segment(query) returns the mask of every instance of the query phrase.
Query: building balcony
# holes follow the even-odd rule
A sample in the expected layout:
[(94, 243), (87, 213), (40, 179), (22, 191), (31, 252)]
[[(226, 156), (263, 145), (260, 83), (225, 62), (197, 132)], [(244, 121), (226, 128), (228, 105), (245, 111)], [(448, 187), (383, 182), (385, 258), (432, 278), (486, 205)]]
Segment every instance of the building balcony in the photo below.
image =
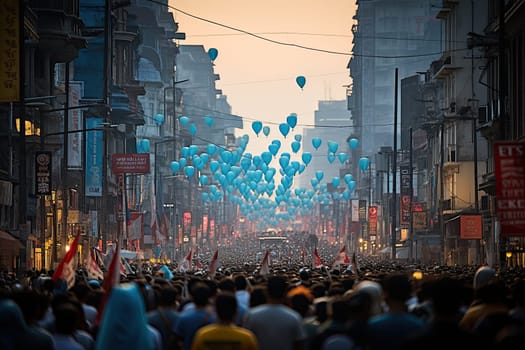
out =
[(55, 62), (67, 62), (76, 58), (79, 49), (87, 47), (87, 41), (82, 36), (81, 30), (83, 26), (83, 22), (78, 15), (78, 1), (70, 0), (32, 0), (29, 5), (36, 14), (38, 18), (38, 37), (39, 35), (38, 47), (42, 50), (47, 51), (51, 51), (51, 56)]
[(444, 79), (455, 71), (462, 68), (454, 63), (454, 58), (452, 54), (453, 53), (445, 52), (440, 59), (431, 63), (431, 69), (432, 75), (434, 79)]

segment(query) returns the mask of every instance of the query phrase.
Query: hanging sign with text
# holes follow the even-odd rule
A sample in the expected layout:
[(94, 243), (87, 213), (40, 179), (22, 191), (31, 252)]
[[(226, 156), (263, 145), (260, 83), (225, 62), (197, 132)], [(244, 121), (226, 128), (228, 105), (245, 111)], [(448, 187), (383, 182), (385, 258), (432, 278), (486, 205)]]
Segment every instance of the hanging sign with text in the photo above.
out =
[(525, 143), (521, 142), (496, 142), (494, 145), (494, 154), (496, 189), (496, 208), (501, 227), (500, 235), (503, 237), (514, 236), (525, 236)]

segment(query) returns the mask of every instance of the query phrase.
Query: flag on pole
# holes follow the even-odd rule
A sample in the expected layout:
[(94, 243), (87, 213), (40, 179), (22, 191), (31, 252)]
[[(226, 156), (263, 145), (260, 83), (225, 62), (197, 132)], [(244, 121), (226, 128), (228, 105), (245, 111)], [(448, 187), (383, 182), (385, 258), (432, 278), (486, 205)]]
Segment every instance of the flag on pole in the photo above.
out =
[(346, 253), (346, 246), (343, 246), (338, 253), (335, 260), (332, 265), (333, 266), (334, 266), (351, 263), (350, 262), (350, 261), (347, 254)]
[(90, 249), (87, 262), (87, 274), (89, 279), (101, 280), (105, 279), (102, 271), (96, 259), (94, 249)]
[(209, 271), (208, 273), (211, 278), (215, 277), (217, 267), (218, 257), (218, 250), (216, 250), (213, 256), (209, 267)]
[(171, 271), (166, 265), (163, 265), (158, 269), (163, 272), (164, 276), (167, 280), (172, 280), (174, 277), (173, 273)]
[(314, 253), (314, 268), (319, 268), (323, 267), (323, 263), (318, 253), (317, 248), (315, 248)]
[(269, 267), (270, 263), (269, 250), (267, 250), (262, 261), (259, 274), (263, 276), (270, 274)]
[(179, 271), (181, 272), (185, 272), (190, 271), (191, 267), (192, 269), (193, 250), (192, 248), (191, 248), (188, 254), (179, 265)]
[(75, 283), (76, 271), (75, 273), (76, 258), (80, 233), (80, 229), (71, 244), (69, 249), (64, 257), (58, 266), (52, 277), (52, 281), (56, 281), (60, 279), (66, 281), (68, 289), (72, 288)]
[(103, 281), (102, 287), (104, 291), (104, 294), (99, 305), (99, 308), (96, 320), (95, 321), (95, 325), (98, 325), (102, 317), (106, 302), (113, 287), (118, 285), (120, 281), (120, 275), (121, 271), (120, 266), (121, 265), (120, 258), (120, 251), (119, 242), (117, 242), (111, 261), (109, 265), (108, 270)]

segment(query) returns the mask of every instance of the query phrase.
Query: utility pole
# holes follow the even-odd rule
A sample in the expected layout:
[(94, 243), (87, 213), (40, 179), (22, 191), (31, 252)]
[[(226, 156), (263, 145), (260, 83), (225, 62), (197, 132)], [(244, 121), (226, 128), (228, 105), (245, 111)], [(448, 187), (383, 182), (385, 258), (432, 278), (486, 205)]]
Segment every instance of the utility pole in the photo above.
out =
[(394, 128), (393, 151), (392, 167), (393, 183), (393, 197), (391, 213), (392, 214), (391, 229), (391, 239), (392, 259), (396, 260), (396, 253), (397, 219), (396, 215), (397, 209), (397, 194), (396, 196), (397, 188), (397, 130), (398, 116), (397, 112), (398, 108), (398, 69), (396, 66), (395, 71), (395, 81), (394, 104)]

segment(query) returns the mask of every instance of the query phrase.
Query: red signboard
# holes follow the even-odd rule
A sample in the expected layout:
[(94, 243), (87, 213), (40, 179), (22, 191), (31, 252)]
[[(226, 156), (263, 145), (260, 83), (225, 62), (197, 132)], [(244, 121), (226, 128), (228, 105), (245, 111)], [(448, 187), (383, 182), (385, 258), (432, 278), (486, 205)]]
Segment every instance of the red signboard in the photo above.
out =
[(482, 239), (482, 220), (481, 215), (461, 215), (460, 220), (460, 239)]
[(525, 236), (525, 143), (521, 142), (498, 142), (494, 144), (494, 156), (496, 184), (496, 210), (501, 227), (500, 234), (502, 237), (515, 236)]
[(112, 154), (112, 170), (114, 174), (145, 174), (150, 172), (150, 157), (149, 153), (140, 153), (136, 154)]
[(369, 226), (369, 236), (373, 236), (377, 235), (377, 227), (378, 211), (378, 207), (376, 206), (370, 206), (368, 210), (369, 218), (368, 224)]

